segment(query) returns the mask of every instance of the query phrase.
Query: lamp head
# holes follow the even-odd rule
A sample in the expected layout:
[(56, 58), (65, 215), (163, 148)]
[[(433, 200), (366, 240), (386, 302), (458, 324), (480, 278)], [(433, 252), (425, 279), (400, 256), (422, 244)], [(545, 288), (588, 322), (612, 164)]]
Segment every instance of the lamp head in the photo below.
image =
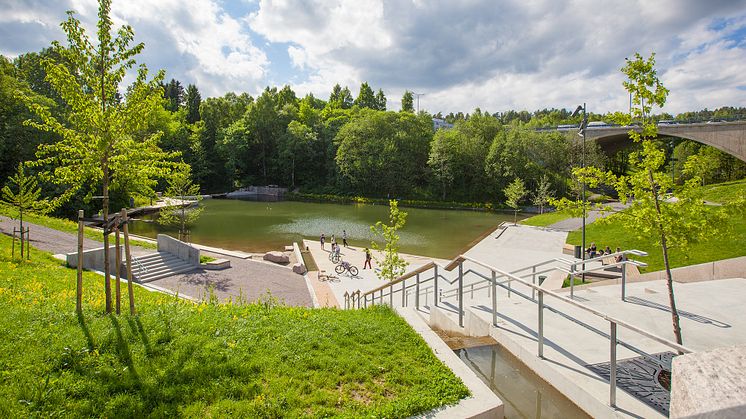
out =
[(583, 106), (582, 105), (578, 105), (574, 112), (572, 113), (571, 117), (575, 117), (576, 116), (583, 110)]

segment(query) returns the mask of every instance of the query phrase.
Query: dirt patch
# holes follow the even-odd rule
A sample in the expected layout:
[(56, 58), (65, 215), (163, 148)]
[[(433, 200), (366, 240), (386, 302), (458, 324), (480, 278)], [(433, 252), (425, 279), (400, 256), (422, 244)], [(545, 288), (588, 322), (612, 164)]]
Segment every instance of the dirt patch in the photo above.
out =
[(454, 350), (467, 348), (481, 346), (497, 344), (497, 343), (491, 336), (479, 337), (474, 337), (452, 334), (454, 333), (448, 333), (441, 330), (435, 330), (435, 333), (448, 345), (450, 349)]

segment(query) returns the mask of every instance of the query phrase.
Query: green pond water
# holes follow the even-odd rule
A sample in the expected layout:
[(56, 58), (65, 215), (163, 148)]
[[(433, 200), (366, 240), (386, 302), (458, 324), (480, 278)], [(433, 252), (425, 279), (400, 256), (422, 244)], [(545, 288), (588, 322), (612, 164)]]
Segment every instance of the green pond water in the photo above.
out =
[[(370, 227), (378, 221), (388, 221), (388, 206), (363, 204), (352, 204), (348, 205), (295, 202), (262, 202), (206, 199), (201, 202), (205, 209), (197, 223), (191, 230), (190, 241), (205, 245), (249, 252), (256, 252), (278, 249), (304, 238), (318, 242), (321, 232), (326, 235), (328, 244), (331, 235), (335, 233), (340, 244), (343, 229), (347, 231), (349, 244), (356, 246), (369, 246), (371, 238)], [(472, 245), (484, 235), (495, 229), (503, 221), (512, 220), (512, 215), (472, 211), (442, 210), (402, 208), (408, 214), (405, 227), (400, 233), (400, 252), (443, 258), (452, 258)], [(140, 216), (144, 221), (135, 221), (130, 231), (136, 234), (152, 237), (161, 232), (174, 233), (176, 229), (164, 227), (152, 222), (158, 215)]]

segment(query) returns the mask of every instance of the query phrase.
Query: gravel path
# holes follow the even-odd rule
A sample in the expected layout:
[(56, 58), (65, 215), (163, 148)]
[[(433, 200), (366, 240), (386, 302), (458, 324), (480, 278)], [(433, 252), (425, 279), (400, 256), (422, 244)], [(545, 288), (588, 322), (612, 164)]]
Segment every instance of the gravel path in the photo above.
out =
[[(190, 273), (176, 275), (151, 282), (145, 285), (152, 285), (196, 299), (206, 298), (211, 290), (222, 302), (232, 297), (235, 301), (240, 296), (249, 301), (253, 301), (269, 292), (274, 297), (288, 305), (313, 307), (313, 303), (304, 276), (293, 273), (289, 268), (254, 260), (237, 258), (202, 251), (201, 254), (230, 260), (231, 268), (218, 271), (210, 271), (198, 269)], [(78, 238), (73, 234), (25, 222), (23, 227), (30, 227), (30, 242), (33, 247), (56, 254), (76, 252)], [(13, 228), (18, 228), (18, 221), (4, 216), (0, 216), (0, 233), (12, 236)], [(84, 237), (84, 249), (101, 248), (103, 243)], [(153, 250), (133, 246), (133, 254), (138, 255), (153, 253)]]

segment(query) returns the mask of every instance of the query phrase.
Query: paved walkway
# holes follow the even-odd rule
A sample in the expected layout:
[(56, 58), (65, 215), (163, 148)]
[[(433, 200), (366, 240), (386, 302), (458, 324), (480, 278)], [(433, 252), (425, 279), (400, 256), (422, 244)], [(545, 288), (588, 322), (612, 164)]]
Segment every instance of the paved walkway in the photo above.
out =
[[(314, 306), (304, 276), (293, 273), (290, 268), (261, 261), (249, 260), (227, 255), (231, 254), (239, 256), (243, 253), (227, 251), (220, 254), (203, 251), (201, 252), (212, 257), (230, 259), (232, 268), (216, 271), (209, 271), (198, 269), (191, 273), (177, 275), (150, 282), (146, 286), (151, 285), (198, 300), (212, 293), (222, 301), (231, 298), (235, 301), (240, 297), (248, 301), (253, 301), (260, 297), (269, 294), (288, 305), (299, 306)], [(77, 236), (73, 234), (30, 223), (23, 223), (30, 228), (31, 245), (39, 249), (56, 254), (72, 253), (77, 250)], [(13, 227), (18, 228), (18, 221), (0, 215), (0, 233), (12, 235)], [(102, 248), (103, 243), (84, 237), (84, 249)], [(137, 256), (153, 253), (153, 249), (145, 249), (133, 246), (133, 254)]]
[[(308, 248), (320, 270), (324, 271), (331, 277), (319, 279), (318, 272), (309, 272), (309, 278), (316, 293), (316, 297), (320, 305), (342, 307), (344, 306), (344, 296), (345, 292), (351, 293), (359, 290), (363, 293), (376, 288), (389, 282), (378, 278), (376, 274), (378, 269), (375, 257), (381, 258), (383, 254), (371, 250), (374, 259), (372, 263), (373, 269), (363, 269), (365, 258), (364, 248), (348, 247), (341, 250), (342, 260), (347, 261), (358, 268), (359, 272), (358, 277), (351, 277), (349, 273), (337, 274), (334, 270), (336, 266), (329, 258), (331, 250), (330, 243), (322, 250), (318, 241), (303, 240), (303, 246)], [(443, 262), (444, 260), (421, 256), (405, 254), (399, 254), (408, 262), (407, 271), (417, 268), (433, 260)]]
[[(569, 218), (550, 225), (547, 227), (552, 229), (564, 231), (573, 231), (582, 228), (582, 216), (577, 218)], [(591, 223), (600, 218), (603, 218), (614, 213), (612, 212), (601, 213), (601, 211), (591, 210), (586, 215), (586, 225)], [(626, 206), (618, 202), (613, 202), (607, 205), (612, 207), (614, 211), (618, 211), (622, 209)]]

